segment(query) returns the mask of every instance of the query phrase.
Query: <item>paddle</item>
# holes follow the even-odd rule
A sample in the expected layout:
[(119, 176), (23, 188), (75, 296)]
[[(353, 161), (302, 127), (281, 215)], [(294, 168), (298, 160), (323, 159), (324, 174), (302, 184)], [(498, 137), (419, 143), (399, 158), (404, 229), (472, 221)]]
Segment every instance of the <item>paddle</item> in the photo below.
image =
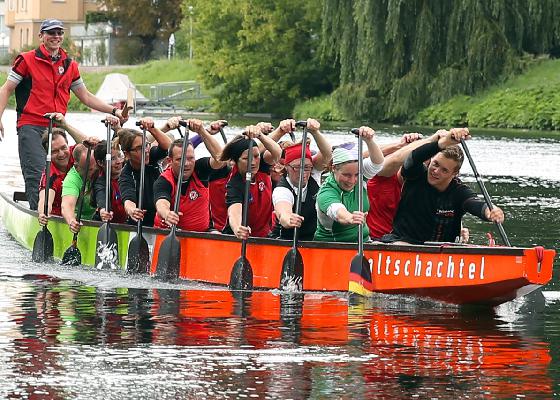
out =
[[(70, 247), (65, 251), (62, 258), (61, 265), (76, 266), (81, 265), (81, 252), (77, 247), (77, 243), (78, 233), (74, 233), (72, 243)], [(79, 199), (78, 212), (76, 218), (77, 222), (80, 223), (83, 208), (84, 198), (84, 194), (86, 186), (89, 173), (90, 160), (91, 154), (91, 149), (86, 145), (87, 152), (86, 163), (86, 168), (84, 176), (82, 176), (83, 183), (80, 192)]]
[[(179, 278), (181, 251), (180, 243), (176, 236), (176, 224), (171, 226), (171, 231), (167, 236), (162, 243), (158, 255), (158, 260), (155, 273), (156, 278), (161, 279), (166, 281)], [(186, 121), (180, 121), (179, 125), (186, 127), (186, 133), (183, 141), (180, 166), (177, 181), (173, 212), (178, 214), (179, 208), (181, 189), (187, 148), (189, 140), (189, 130)]]
[[(95, 265), (97, 269), (103, 269), (107, 268), (114, 269), (118, 268), (118, 243), (116, 231), (111, 226), (110, 221), (107, 221), (99, 228), (97, 236), (97, 242), (95, 261)], [(107, 134), (105, 172), (105, 210), (110, 213), (111, 207), (111, 168), (112, 160), (111, 137), (111, 125), (107, 120), (103, 120), (107, 128)]]
[[(364, 281), (370, 285), (372, 282), (371, 272), (369, 264), (363, 253), (363, 223), (358, 226), (358, 252), (352, 259), (350, 267), (349, 292), (353, 293), (364, 294)], [(363, 211), (363, 139), (358, 135), (358, 180), (356, 184), (359, 185), (357, 192), (358, 208), (359, 211)], [(355, 128), (350, 131), (354, 134), (359, 135), (359, 130)]]
[(227, 139), (225, 134), (223, 130), (224, 127), (228, 126), (228, 122), (226, 121), (222, 121), (219, 128), (220, 133), (223, 140), (224, 144), (227, 144)]
[[(233, 290), (252, 290), (253, 286), (253, 273), (252, 268), (246, 256), (247, 240), (243, 238), (241, 248), (241, 255), (233, 265), (230, 277), (229, 287)], [(248, 226), (249, 197), (252, 178), (253, 140), (251, 138), (249, 141), (248, 149), (247, 172), (246, 170), (242, 217), (242, 226)]]
[[(288, 251), (283, 260), (280, 283), (279, 290), (301, 291), (303, 287), (303, 277), (304, 269), (303, 260), (298, 248), (299, 231), (298, 227), (294, 227), (292, 248)], [(306, 121), (298, 121), (295, 126), (303, 127), (302, 142), (302, 148), (300, 160), (300, 168), (298, 180), (297, 196), (295, 206), (295, 213), (299, 215), (301, 211), (302, 195), (304, 175), (305, 156), (306, 152), (307, 134), (307, 125)]]
[[(143, 221), (141, 219), (137, 221), (137, 229), (136, 236), (130, 241), (128, 249), (127, 273), (140, 273), (144, 274), (149, 272), (149, 259), (150, 257), (148, 244), (142, 233), (142, 225)], [(142, 157), (141, 161), (140, 178), (138, 197), (138, 208), (142, 210), (144, 189), (145, 169), (145, 157)], [(145, 149), (146, 141), (146, 129), (142, 128), (142, 149)], [(140, 126), (142, 122), (138, 121), (135, 125)]]
[[(461, 139), (460, 141), (474, 174), (479, 187), (484, 197), (487, 206), (491, 211), (493, 207), (490, 197), (480, 176), (478, 172), (473, 159), (468, 148), (466, 143), (464, 139)], [(501, 237), (506, 246), (511, 247), (511, 245), (506, 233), (501, 223), (494, 222), (498, 229)]]
[[(48, 229), (48, 225), (44, 225), (40, 231), (37, 234), (34, 241), (32, 253), (32, 261), (44, 263), (52, 259), (54, 246), (52, 234)], [(44, 215), (48, 217), (49, 195), (50, 190), (49, 186), (52, 148), (52, 136), (53, 120), (51, 115), (46, 118), (49, 118), (48, 133), (48, 149), (46, 157), (45, 182), (44, 209)]]

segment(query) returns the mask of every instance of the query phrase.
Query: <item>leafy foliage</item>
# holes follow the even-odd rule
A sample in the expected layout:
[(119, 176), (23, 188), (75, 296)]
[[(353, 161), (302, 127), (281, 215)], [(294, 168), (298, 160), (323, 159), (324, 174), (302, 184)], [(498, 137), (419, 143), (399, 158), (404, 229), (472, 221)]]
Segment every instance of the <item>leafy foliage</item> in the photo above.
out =
[[(233, 2), (229, 0), (216, 0), (211, 2), (200, 0), (192, 1), (184, 1), (184, 8), (193, 5), (194, 39), (194, 58), (203, 71), (202, 77), (208, 87), (217, 89), (218, 109), (236, 112), (271, 112), (281, 115), (289, 114), (298, 99), (331, 91), (335, 80), (334, 67), (321, 63), (316, 50), (319, 46), (320, 20), (320, 0), (241, 0)], [(179, 38), (189, 37), (190, 22), (187, 17), (184, 21)]]
[[(445, 101), (458, 94), (471, 95), (523, 70), (525, 63), (522, 55), (548, 52), (560, 46), (560, 2), (552, 0), (458, 0), (454, 1), (442, 0), (324, 0), (321, 55), (327, 60), (334, 60), (340, 64), (340, 85), (334, 94), (335, 103), (350, 117), (382, 121), (406, 121), (419, 110), (435, 103)], [(465, 120), (461, 113), (455, 113), (453, 120)]]
[[(107, 18), (116, 28), (116, 37), (127, 39), (119, 41), (119, 49), (117, 49), (117, 61), (130, 63), (130, 60), (119, 60), (118, 56), (122, 55), (126, 57), (144, 61), (153, 58), (157, 42), (166, 42), (171, 34), (177, 31), (183, 17), (181, 10), (181, 0), (136, 0), (132, 2), (128, 0), (101, 0), (100, 3), (107, 8)], [(134, 54), (125, 49), (129, 44), (133, 46)]]
[(465, 96), (456, 96), (445, 102), (428, 107), (420, 111), (412, 120), (413, 124), (424, 125), (447, 126), (463, 126), (501, 128), (526, 128), (538, 130), (560, 130), (560, 77), (557, 72), (560, 65), (560, 60), (547, 60), (534, 65), (525, 73), (496, 86), (486, 90), (475, 97)]

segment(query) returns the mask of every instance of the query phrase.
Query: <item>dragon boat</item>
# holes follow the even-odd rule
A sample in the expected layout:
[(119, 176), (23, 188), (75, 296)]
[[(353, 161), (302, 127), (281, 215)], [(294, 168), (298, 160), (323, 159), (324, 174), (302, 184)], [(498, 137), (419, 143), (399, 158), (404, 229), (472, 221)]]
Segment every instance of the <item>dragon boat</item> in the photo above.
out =
[[(379, 293), (418, 296), (453, 304), (495, 306), (523, 296), (551, 281), (555, 251), (539, 247), (529, 248), (465, 245), (460, 246), (444, 243), (435, 243), (428, 245), (396, 245), (366, 243), (364, 247), (364, 255), (370, 266), (371, 278), (366, 283), (362, 294)], [(217, 234), (182, 231), (178, 230), (177, 234), (181, 247), (179, 275), (180, 279), (224, 286), (228, 285), (232, 268), (240, 254), (241, 241), (234, 236)], [(364, 281), (350, 272), (350, 265), (356, 253), (356, 243), (300, 242), (299, 248), (304, 267), (302, 287), (304, 291), (333, 292), (346, 292), (353, 281), (362, 285)], [(283, 259), (292, 246), (292, 241), (264, 238), (250, 238), (247, 245), (247, 257), (253, 269), (253, 285), (255, 289), (277, 289), (280, 284)], [(36, 235), (41, 228), (37, 220), (37, 213), (20, 204), (4, 192), (0, 197), (0, 217), (8, 232), (27, 249), (31, 249)], [(94, 267), (97, 235), (101, 223), (84, 220), (77, 244), (82, 256), (82, 265)], [(72, 235), (63, 219), (59, 217), (52, 217), (47, 225), (53, 237), (55, 258), (60, 258), (72, 241)], [(135, 235), (135, 226), (120, 224), (110, 224), (117, 232), (120, 268), (125, 268), (127, 262), (128, 244)], [(145, 227), (144, 236), (149, 244), (151, 259), (151, 273), (155, 272), (160, 247), (169, 231)]]

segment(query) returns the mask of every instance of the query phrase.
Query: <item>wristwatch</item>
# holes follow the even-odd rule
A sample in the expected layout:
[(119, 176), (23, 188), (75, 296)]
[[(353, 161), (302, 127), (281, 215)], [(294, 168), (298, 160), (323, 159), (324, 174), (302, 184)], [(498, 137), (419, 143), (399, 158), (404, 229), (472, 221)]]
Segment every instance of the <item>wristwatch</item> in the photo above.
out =
[(117, 109), (115, 106), (112, 110), (111, 114), (114, 116), (116, 116)]

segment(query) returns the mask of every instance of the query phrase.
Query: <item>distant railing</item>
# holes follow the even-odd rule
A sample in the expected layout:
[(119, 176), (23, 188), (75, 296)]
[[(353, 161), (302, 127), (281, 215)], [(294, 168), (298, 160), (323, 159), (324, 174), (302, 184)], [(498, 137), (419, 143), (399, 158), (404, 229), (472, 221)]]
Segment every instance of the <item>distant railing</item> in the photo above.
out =
[(186, 100), (200, 99), (209, 98), (202, 93), (200, 84), (195, 81), (180, 81), (178, 82), (171, 82), (152, 84), (136, 84), (136, 89), (140, 91), (145, 97), (147, 97), (150, 103), (174, 105)]

